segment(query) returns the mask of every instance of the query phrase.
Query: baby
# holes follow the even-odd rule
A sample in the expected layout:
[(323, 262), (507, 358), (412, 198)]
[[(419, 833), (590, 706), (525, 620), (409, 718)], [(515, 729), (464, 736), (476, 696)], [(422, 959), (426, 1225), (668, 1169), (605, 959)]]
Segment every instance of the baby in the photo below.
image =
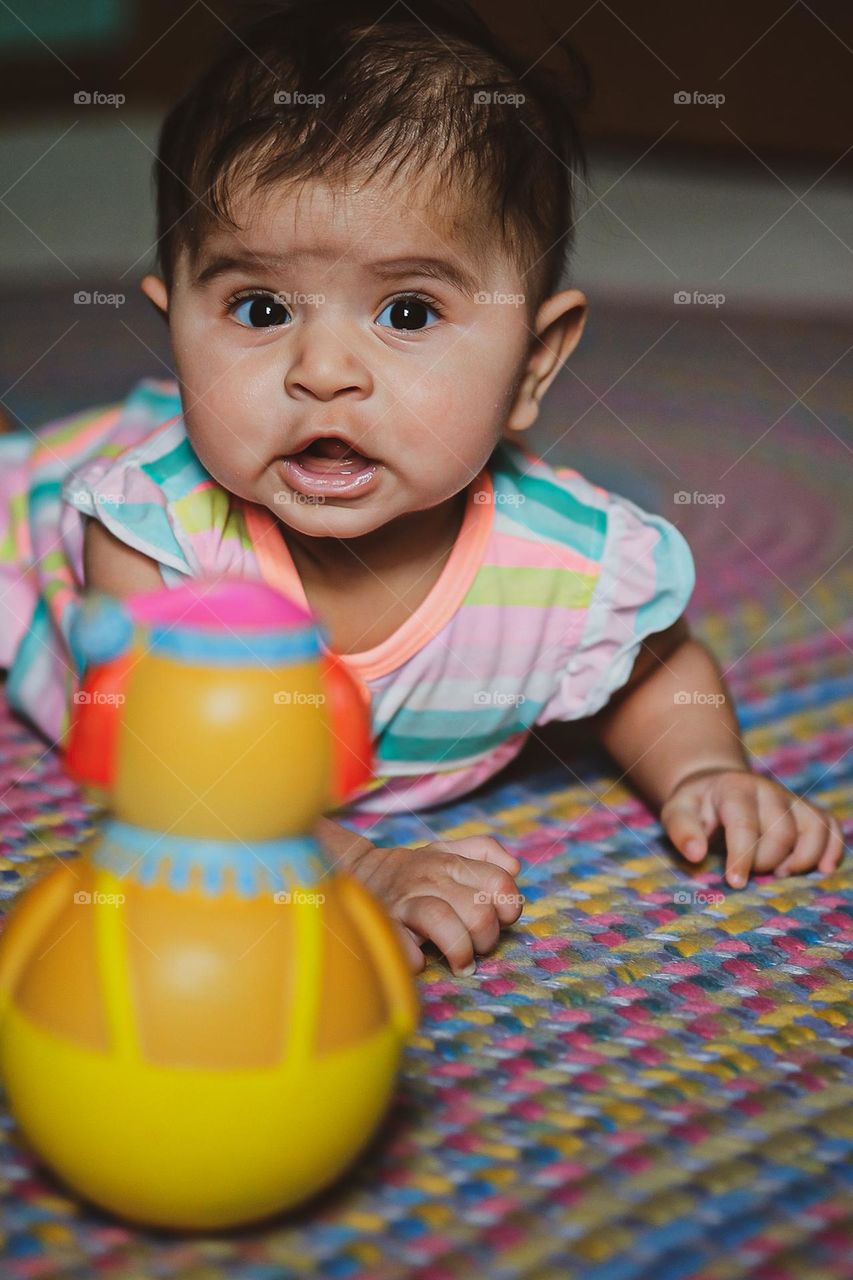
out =
[[(666, 834), (689, 863), (702, 861), (714, 830), (725, 830), (727, 883), (742, 887), (751, 873), (831, 872), (843, 854), (836, 818), (751, 769), (716, 662), (684, 622), (695, 576), (690, 550), (674, 525), (523, 448), (544, 395), (582, 336), (587, 299), (560, 283), (572, 237), (576, 176), (585, 169), (574, 116), (588, 88), (582, 62), (566, 47), (563, 76), (532, 67), (503, 47), (465, 3), (306, 0), (274, 6), (241, 28), (223, 56), (171, 111), (162, 130), (157, 166), (160, 274), (145, 276), (141, 288), (168, 322), (178, 382), (145, 380), (124, 403), (0, 440), (0, 664), (9, 667), (9, 700), (53, 741), (62, 742), (82, 665), (68, 636), (84, 587), (126, 593), (179, 583), (188, 575), (236, 575), (268, 581), (312, 610), (370, 698), (378, 777), (351, 804), (370, 813), (421, 808), (466, 794), (512, 759), (537, 725), (581, 718), (659, 813)], [(445, 954), (454, 972), (466, 974), (520, 913), (519, 862), (489, 836), (435, 842), (419, 849), (381, 848), (328, 816), (317, 832), (331, 852), (385, 902), (417, 971), (428, 939)]]

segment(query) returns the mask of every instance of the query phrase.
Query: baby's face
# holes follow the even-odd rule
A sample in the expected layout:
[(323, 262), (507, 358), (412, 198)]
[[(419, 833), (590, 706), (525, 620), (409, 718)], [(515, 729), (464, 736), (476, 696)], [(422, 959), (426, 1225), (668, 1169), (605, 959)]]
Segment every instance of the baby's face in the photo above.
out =
[[(370, 532), (402, 514), (429, 509), (459, 492), (481, 470), (502, 433), (531, 338), (527, 309), (520, 301), (524, 285), (512, 265), (497, 254), (489, 264), (476, 261), (470, 243), (447, 229), (413, 187), (395, 195), (377, 181), (334, 197), (326, 186), (310, 182), (298, 192), (280, 188), (263, 201), (235, 203), (236, 234), (215, 227), (205, 241), (194, 270), (182, 252), (169, 302), (169, 320), (188, 433), (197, 454), (212, 476), (231, 492), (266, 507), (289, 526), (305, 534), (349, 538)], [(464, 275), (463, 281), (434, 277), (416, 258)]]

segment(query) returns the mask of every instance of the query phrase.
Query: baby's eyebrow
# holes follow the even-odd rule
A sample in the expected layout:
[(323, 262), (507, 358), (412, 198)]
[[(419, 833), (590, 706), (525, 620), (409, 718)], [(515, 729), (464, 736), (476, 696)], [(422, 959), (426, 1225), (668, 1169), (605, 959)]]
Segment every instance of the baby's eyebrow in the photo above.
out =
[[(400, 278), (410, 275), (420, 275), (444, 281), (472, 298), (478, 291), (480, 285), (477, 279), (466, 267), (443, 258), (418, 256), (383, 259), (365, 265), (377, 275), (389, 279)], [(293, 262), (297, 255), (268, 255), (249, 253), (225, 253), (214, 256), (195, 273), (194, 282), (198, 287), (228, 273), (237, 272), (249, 273), (259, 270), (281, 270)]]
[(432, 257), (414, 257), (379, 260), (369, 265), (376, 274), (388, 278), (398, 278), (408, 275), (421, 275), (445, 281), (463, 293), (472, 296), (479, 291), (479, 283), (475, 276), (464, 267), (447, 259)]

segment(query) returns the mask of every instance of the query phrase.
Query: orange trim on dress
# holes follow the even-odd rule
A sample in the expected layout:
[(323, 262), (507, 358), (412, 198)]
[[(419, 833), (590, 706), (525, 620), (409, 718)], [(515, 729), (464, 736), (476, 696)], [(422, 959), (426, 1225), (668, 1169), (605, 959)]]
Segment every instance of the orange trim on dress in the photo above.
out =
[[(468, 590), (480, 565), (491, 532), (494, 506), (492, 477), (487, 467), (468, 486), (462, 524), (450, 554), (439, 577), (418, 607), (400, 627), (383, 641), (367, 650), (339, 655), (364, 681), (375, 679), (396, 669), (418, 652), (452, 617)], [(299, 575), (276, 518), (266, 507), (239, 500), (262, 575), (266, 582), (312, 612)]]

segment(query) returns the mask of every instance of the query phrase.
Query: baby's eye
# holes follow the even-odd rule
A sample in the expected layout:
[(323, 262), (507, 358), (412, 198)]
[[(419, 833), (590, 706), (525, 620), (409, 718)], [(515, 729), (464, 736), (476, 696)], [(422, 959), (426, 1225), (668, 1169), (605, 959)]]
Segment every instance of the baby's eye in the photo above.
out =
[(432, 311), (439, 320), (443, 314), (437, 303), (432, 300), (417, 294), (407, 294), (392, 300), (380, 315), (379, 319), (387, 313), (391, 312), (393, 327), (411, 331), (423, 328), (425, 313)]
[(256, 293), (234, 298), (228, 308), (240, 325), (252, 328), (263, 328), (283, 325), (289, 315), (287, 308), (274, 294)]

